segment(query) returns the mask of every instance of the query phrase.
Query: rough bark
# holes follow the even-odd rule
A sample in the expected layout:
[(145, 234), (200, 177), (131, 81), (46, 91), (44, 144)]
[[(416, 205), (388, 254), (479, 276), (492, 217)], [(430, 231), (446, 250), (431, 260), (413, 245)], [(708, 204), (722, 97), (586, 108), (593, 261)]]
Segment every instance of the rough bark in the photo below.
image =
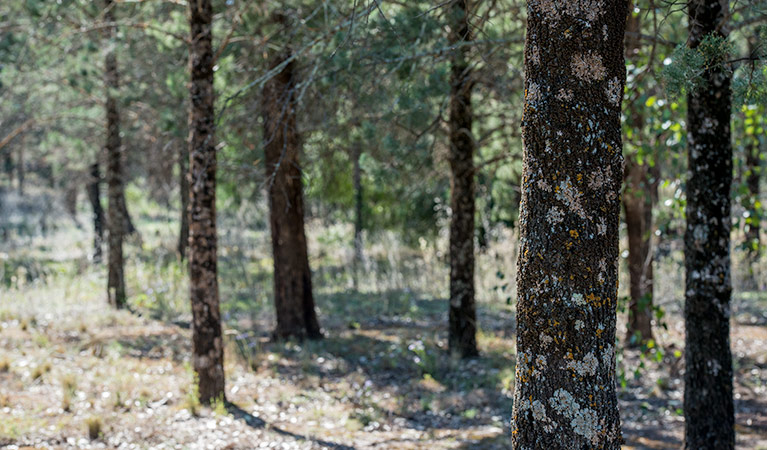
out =
[(363, 227), (363, 193), (361, 179), (361, 173), (360, 160), (362, 152), (359, 144), (355, 143), (353, 150), (353, 182), (355, 211), (354, 226), (354, 244), (353, 269), (353, 285), (355, 290), (359, 288), (359, 275), (363, 260), (363, 239), (362, 235)]
[(88, 182), (86, 188), (89, 200), (92, 208), (94, 235), (94, 244), (93, 261), (99, 264), (102, 260), (102, 247), (104, 231), (104, 214), (101, 202), (100, 185), (101, 187), (101, 176), (98, 162), (91, 164)]
[(623, 166), (621, 131), (621, 102), (625, 80), (623, 41), (627, 8), (626, 0), (556, 2), (548, 0), (529, 0), (525, 55), (526, 89), (523, 125), (524, 161), (520, 223), (521, 243), (517, 277), (518, 295), (517, 363), (511, 438), (514, 449), (620, 449), (622, 440), (615, 384), (615, 340), (618, 275), (620, 200)]
[[(105, 34), (107, 49), (105, 60), (106, 116), (106, 174), (108, 189), (108, 295), (109, 303), (117, 308), (124, 308), (126, 301), (124, 270), (123, 245), (125, 231), (124, 214), (124, 195), (122, 153), (123, 149), (120, 134), (120, 118), (116, 95), (119, 88), (119, 75), (116, 55), (113, 47), (114, 27), (105, 27)], [(105, 8), (104, 21), (109, 22), (114, 22), (113, 8), (114, 4), (113, 0), (105, 0)]]
[[(296, 76), (295, 64), (291, 61), (264, 86), (263, 94), (264, 144), (274, 266), (274, 297), (277, 325), (273, 335), (275, 339), (304, 338), (316, 339), (322, 337), (315, 310), (305, 230), (302, 176), (299, 161), (301, 146), (297, 128), (295, 97)], [(276, 57), (271, 64), (272, 69), (282, 65), (290, 56), (290, 51), (286, 50)]]
[(471, 40), (468, 5), (466, 0), (457, 0), (452, 3), (450, 14), (451, 19), (449, 41), (452, 46), (461, 46), (453, 52), (451, 60), (451, 84), (449, 125), (450, 129), (450, 147), (449, 160), (451, 172), (450, 270), (449, 349), (451, 354), (464, 358), (475, 357), (478, 353), (476, 339), (477, 324), (476, 317), (474, 276), (475, 268), (474, 242), (475, 220), (475, 172), (473, 160), (475, 149), (475, 142), (472, 132), (473, 117), (471, 99), (473, 84), (469, 62), (469, 46), (465, 44)]
[(642, 344), (653, 338), (652, 330), (653, 304), (653, 262), (652, 239), (652, 215), (654, 199), (657, 194), (657, 184), (651, 173), (653, 169), (647, 164), (638, 164), (635, 155), (629, 155), (627, 159), (625, 179), (626, 183), (623, 200), (628, 241), (628, 262), (630, 282), (630, 298), (626, 341), (629, 346)]
[(189, 196), (188, 165), (189, 153), (188, 148), (182, 145), (179, 154), (179, 187), (181, 202), (180, 223), (179, 238), (177, 246), (177, 251), (181, 260), (185, 260), (189, 243)]
[[(653, 295), (653, 256), (652, 213), (657, 197), (658, 178), (659, 172), (656, 166), (651, 167), (645, 159), (641, 164), (636, 154), (627, 154), (625, 169), (625, 188), (622, 200), (627, 228), (628, 246), (628, 260), (630, 284), (630, 297), (628, 315), (626, 343), (630, 346), (640, 345), (652, 339)], [(627, 60), (638, 58), (641, 43), (638, 37), (641, 31), (641, 14), (633, 14), (633, 2), (630, 1), (626, 27), (627, 35), (625, 42)], [(637, 141), (641, 141), (644, 121), (642, 105), (627, 104), (625, 110), (628, 123), (632, 128)]]
[(190, 301), (192, 310), (193, 366), (197, 376), (200, 401), (206, 404), (217, 399), (223, 400), (225, 383), (223, 363), (224, 355), (217, 275), (216, 188), (216, 172), (217, 164), (215, 143), (214, 82), (214, 55), (212, 45), (212, 6), (210, 0), (189, 1), (190, 41), (189, 68), (190, 72), (189, 153), (190, 157), (189, 246)]
[[(685, 392), (684, 409), (686, 422), (685, 447), (689, 449), (733, 449), (735, 440), (732, 373), (732, 359), (729, 336), (731, 285), (730, 258), (730, 190), (732, 182), (732, 153), (730, 130), (731, 101), (730, 96), (730, 76), (721, 64), (709, 63), (703, 74), (703, 83), (688, 94), (688, 168), (685, 246), (686, 286), (685, 305), (686, 346), (685, 351)], [(722, 36), (723, 22), (728, 14), (728, 4), (723, 0), (688, 0), (690, 47), (697, 48), (705, 36), (712, 34)]]
[(752, 141), (746, 149), (746, 185), (749, 193), (748, 202), (749, 221), (746, 226), (745, 235), (745, 242), (747, 249), (748, 278), (747, 283), (749, 288), (758, 288), (759, 284), (755, 272), (761, 252), (760, 235), (760, 229), (762, 217), (762, 213), (761, 208), (756, 205), (760, 198), (760, 180), (762, 171), (759, 138), (756, 136), (750, 136)]

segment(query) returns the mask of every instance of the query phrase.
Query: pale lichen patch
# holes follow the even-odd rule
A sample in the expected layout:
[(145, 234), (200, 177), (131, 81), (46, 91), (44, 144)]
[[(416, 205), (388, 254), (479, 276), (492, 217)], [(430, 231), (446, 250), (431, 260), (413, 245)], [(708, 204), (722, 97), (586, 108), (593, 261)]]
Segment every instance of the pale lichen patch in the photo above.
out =
[(581, 376), (594, 376), (598, 368), (598, 361), (596, 357), (593, 352), (588, 352), (581, 361), (576, 361), (572, 360), (567, 363), (566, 369), (573, 370)]
[(609, 102), (613, 103), (614, 105), (619, 106), (622, 98), (622, 88), (621, 83), (616, 76), (615, 78), (609, 80), (607, 88), (605, 89), (605, 93)]
[(576, 77), (587, 82), (592, 82), (599, 81), (605, 78), (606, 74), (606, 70), (601, 56), (590, 51), (588, 53), (582, 54), (577, 54), (572, 57), (571, 64), (571, 69)]
[(550, 406), (558, 413), (571, 420), (570, 425), (574, 432), (584, 437), (593, 445), (597, 445), (602, 428), (597, 413), (593, 409), (581, 407), (569, 392), (563, 389), (558, 389), (549, 400)]
[(546, 219), (548, 223), (552, 225), (556, 225), (560, 223), (564, 220), (564, 213), (561, 209), (554, 205), (546, 214)]

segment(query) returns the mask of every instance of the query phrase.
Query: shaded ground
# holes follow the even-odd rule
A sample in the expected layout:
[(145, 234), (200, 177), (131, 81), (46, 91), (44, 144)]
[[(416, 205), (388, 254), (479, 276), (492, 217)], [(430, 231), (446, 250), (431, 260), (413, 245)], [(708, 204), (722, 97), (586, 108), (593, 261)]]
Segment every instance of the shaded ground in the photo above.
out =
[[(128, 286), (134, 313), (111, 311), (104, 302), (105, 274), (84, 258), (90, 246), (87, 233), (63, 229), (46, 238), (15, 238), (14, 244), (0, 243), (0, 448), (140, 448), (241, 449), (258, 448), (509, 449), (508, 420), (511, 414), (515, 350), (513, 306), (503, 301), (507, 293), (481, 305), (479, 346), (483, 357), (466, 363), (447, 359), (444, 326), (447, 302), (397, 286), (411, 284), (403, 278), (378, 285), (377, 293), (355, 293), (338, 285), (344, 270), (322, 269), (338, 258), (322, 250), (315, 261), (320, 318), (328, 338), (319, 342), (272, 344), (265, 339), (272, 325), (267, 293), (260, 293), (268, 260), (253, 257), (255, 251), (223, 237), (222, 253), (224, 310), (227, 321), (227, 401), (204, 409), (196, 403), (189, 364), (190, 345), (184, 272), (166, 248), (151, 239), (175, 228), (161, 221), (141, 223), (145, 243), (129, 245)], [(619, 353), (620, 400), (626, 449), (679, 449), (682, 437), (682, 325), (678, 305), (680, 273), (671, 262), (658, 273), (658, 300), (666, 312), (652, 348)], [(732, 341), (735, 359), (738, 449), (767, 449), (767, 294), (739, 294), (734, 304)], [(439, 281), (410, 262), (421, 286)], [(513, 252), (486, 257), (493, 262), (513, 260)]]

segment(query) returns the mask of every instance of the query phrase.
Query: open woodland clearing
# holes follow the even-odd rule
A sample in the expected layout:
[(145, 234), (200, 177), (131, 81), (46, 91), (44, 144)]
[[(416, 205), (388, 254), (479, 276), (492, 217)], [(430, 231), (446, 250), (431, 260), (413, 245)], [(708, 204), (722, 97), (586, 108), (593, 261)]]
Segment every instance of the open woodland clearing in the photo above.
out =
[(767, 265), (764, 181), (767, 137), (767, 0), (284, 0), (1, 0), (0, 5), (0, 448), (255, 448), (599, 450), (649, 449), (720, 450), (767, 449)]

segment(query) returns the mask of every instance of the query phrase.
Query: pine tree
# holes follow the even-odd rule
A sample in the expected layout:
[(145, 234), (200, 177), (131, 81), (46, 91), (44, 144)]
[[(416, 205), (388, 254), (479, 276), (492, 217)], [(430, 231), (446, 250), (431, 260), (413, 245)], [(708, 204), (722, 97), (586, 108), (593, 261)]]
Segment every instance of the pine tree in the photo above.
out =
[(475, 268), (474, 241), (475, 221), (475, 170), (473, 160), (475, 149), (475, 139), (472, 133), (473, 117), (471, 103), (473, 83), (469, 61), (471, 34), (469, 19), (471, 13), (466, 0), (456, 0), (452, 4), (449, 14), (451, 18), (449, 41), (452, 46), (458, 46), (453, 52), (451, 64), (450, 127), (451, 206), (452, 213), (450, 227), (450, 298), (449, 321), (449, 348), (451, 353), (463, 357), (477, 356), (476, 332), (477, 328), (476, 317), (474, 276)]
[(623, 40), (627, 10), (626, 0), (608, 0), (597, 2), (535, 0), (528, 2), (528, 24), (525, 53), (526, 90), (523, 122), (524, 162), (520, 224), (521, 243), (517, 274), (518, 300), (517, 356), (512, 435), (514, 449), (620, 449), (622, 442), (615, 384), (615, 339), (618, 273), (620, 197), (623, 166), (621, 131), (621, 103), (625, 78)]
[(217, 163), (215, 142), (214, 83), (214, 55), (212, 45), (212, 6), (210, 0), (189, 1), (190, 44), (189, 67), (191, 73), (189, 126), (190, 132), (189, 153), (190, 157), (189, 172), (190, 187), (189, 212), (189, 266), (191, 307), (193, 316), (193, 366), (197, 376), (200, 402), (206, 403), (223, 398), (225, 382), (223, 363), (224, 356), (217, 273), (216, 190), (216, 173)]
[[(107, 160), (106, 173), (108, 188), (108, 296), (110, 304), (118, 308), (125, 307), (126, 299), (124, 275), (124, 267), (123, 244), (125, 232), (124, 197), (124, 171), (122, 161), (122, 155), (123, 149), (120, 134), (120, 116), (116, 97), (119, 86), (119, 75), (116, 55), (113, 42), (115, 26), (106, 26), (105, 31), (107, 50), (105, 61), (106, 115), (106, 156)], [(113, 0), (105, 0), (104, 21), (108, 23), (114, 23), (114, 10), (115, 4)]]
[(688, 164), (685, 247), (686, 289), (685, 294), (685, 391), (684, 410), (686, 422), (685, 449), (732, 449), (735, 445), (732, 359), (729, 336), (731, 285), (730, 262), (730, 192), (732, 181), (732, 153), (730, 129), (731, 99), (730, 89), (731, 75), (724, 63), (726, 53), (705, 48), (724, 38), (724, 22), (728, 16), (728, 3), (723, 0), (692, 0), (688, 2), (689, 47), (706, 54), (708, 61), (703, 71), (701, 83), (691, 88), (687, 96)]
[(296, 68), (290, 50), (285, 50), (276, 56), (270, 66), (271, 70), (283, 68), (264, 85), (262, 110), (264, 121), (264, 141), (267, 185), (269, 201), (271, 233), (274, 263), (274, 296), (277, 324), (274, 334), (275, 339), (299, 338), (317, 339), (322, 337), (315, 310), (304, 222), (304, 208), (302, 174), (299, 161), (301, 146), (297, 125), (295, 100), (297, 80)]

